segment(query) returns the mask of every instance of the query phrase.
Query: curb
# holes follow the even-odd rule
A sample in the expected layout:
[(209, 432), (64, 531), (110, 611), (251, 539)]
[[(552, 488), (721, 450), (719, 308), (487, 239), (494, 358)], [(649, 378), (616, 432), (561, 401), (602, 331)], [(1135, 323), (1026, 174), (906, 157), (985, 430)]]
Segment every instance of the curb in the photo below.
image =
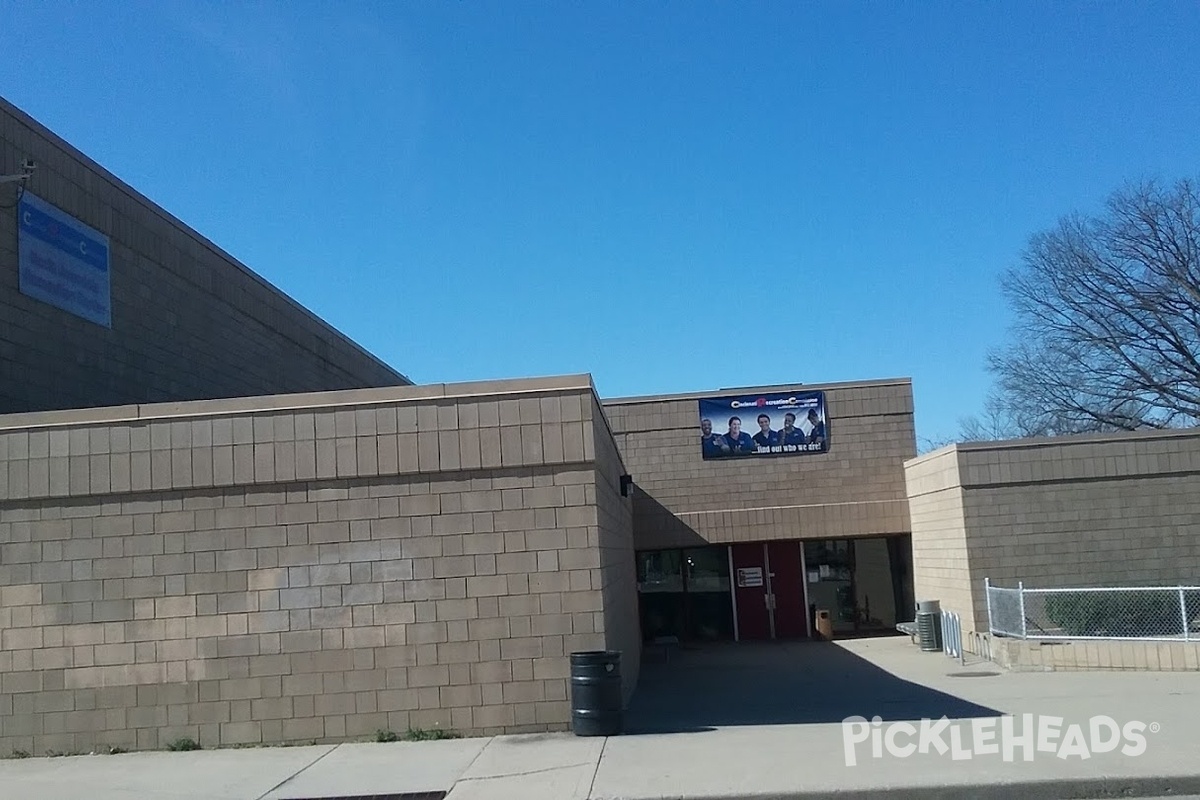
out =
[[(707, 796), (701, 795), (656, 796), (653, 800), (848, 800), (961, 800), (966, 797), (972, 800), (1101, 800), (1105, 798), (1141, 798), (1200, 794), (1200, 774), (1165, 777), (1106, 777), (1020, 781), (1004, 783), (908, 786), (864, 789), (852, 787), (780, 793), (751, 793)], [(609, 798), (594, 795), (590, 800), (640, 800), (633, 797)]]

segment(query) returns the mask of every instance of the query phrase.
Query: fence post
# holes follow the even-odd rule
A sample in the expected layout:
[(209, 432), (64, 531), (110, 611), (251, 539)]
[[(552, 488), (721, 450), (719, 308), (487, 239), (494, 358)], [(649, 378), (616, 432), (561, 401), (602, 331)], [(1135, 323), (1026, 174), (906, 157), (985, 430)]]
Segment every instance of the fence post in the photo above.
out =
[(1018, 581), (1019, 610), (1021, 621), (1021, 639), (1027, 639), (1027, 625), (1025, 611), (1025, 603), (1023, 581)]
[(1184, 587), (1179, 586), (1179, 596), (1181, 611), (1183, 638), (1185, 642), (1189, 640), (1189, 616), (1187, 610), (1187, 606), (1186, 595)]
[(994, 631), (992, 619), (992, 609), (990, 579), (989, 577), (985, 577), (985, 595), (988, 620), (988, 632), (993, 633)]

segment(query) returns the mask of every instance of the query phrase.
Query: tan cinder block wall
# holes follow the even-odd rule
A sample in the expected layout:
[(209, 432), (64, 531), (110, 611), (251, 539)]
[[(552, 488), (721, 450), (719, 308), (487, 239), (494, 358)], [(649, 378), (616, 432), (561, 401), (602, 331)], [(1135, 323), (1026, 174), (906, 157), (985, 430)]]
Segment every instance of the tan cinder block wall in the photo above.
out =
[(996, 638), (991, 641), (991, 656), (998, 664), (1012, 671), (1102, 671), (1109, 670), (1132, 671), (1183, 671), (1192, 672), (1200, 670), (1200, 642), (1166, 641), (1126, 641), (1104, 640), (1042, 642), (1007, 638)]
[[(631, 502), (609, 488), (622, 470), (598, 420), (589, 377), (570, 378), (385, 389), (0, 418), (0, 562), (0, 751), (76, 751), (104, 745), (152, 749), (183, 735), (209, 746), (248, 742), (335, 741), (389, 729), (442, 727), (477, 733), (561, 730), (569, 723), (568, 653), (629, 644), (637, 622), (625, 593), (632, 593)], [(624, 670), (631, 687), (637, 676), (636, 654)]]
[[(13, 174), (27, 157), (39, 164), (26, 189), (110, 238), (112, 329), (106, 329), (19, 292), (17, 223), (15, 211), (0, 213), (0, 400), (0, 413), (409, 384), (409, 381), (17, 108), (0, 98), (0, 174)], [(16, 184), (0, 185), (0, 204), (15, 201)]]
[(908, 462), (905, 466), (910, 514), (912, 523), (913, 573), (914, 590), (917, 600), (939, 600), (944, 610), (957, 612), (966, 619), (973, 619), (973, 601), (969, 579), (969, 562), (963, 508), (963, 491), (958, 479), (958, 451), (949, 447)]
[[(910, 529), (902, 463), (916, 454), (911, 382), (905, 379), (840, 384), (794, 385), (656, 397), (603, 400), (621, 454), (637, 485), (634, 504), (636, 545), (639, 550), (722, 542), (907, 533)], [(701, 457), (697, 400), (703, 397), (760, 392), (814, 391), (825, 391), (830, 449), (827, 454), (755, 459), (704, 461)]]
[(606, 418), (599, 404), (595, 402), (591, 410), (596, 447), (596, 506), (598, 517), (598, 539), (606, 648), (622, 652), (623, 695), (626, 704), (632, 696), (640, 666), (641, 641), (635, 562), (632, 556), (634, 550), (633, 507), (632, 497), (621, 497), (620, 480), (625, 470)]
[[(986, 631), (987, 621), (983, 582), (986, 577), (999, 586), (1011, 587), (1021, 580), (1029, 587), (1200, 585), (1200, 432), (1191, 430), (956, 445), (907, 464), (913, 516), (913, 542), (918, 596), (941, 591), (959, 602), (969, 592), (975, 628)], [(946, 464), (942, 477), (946, 494), (959, 493), (960, 508), (947, 501), (940, 518), (917, 508), (931, 505), (927, 482), (932, 464)], [(934, 567), (916, 554), (931, 553), (936, 546), (950, 549), (954, 559)], [(966, 570), (962, 568), (960, 542), (966, 542)]]

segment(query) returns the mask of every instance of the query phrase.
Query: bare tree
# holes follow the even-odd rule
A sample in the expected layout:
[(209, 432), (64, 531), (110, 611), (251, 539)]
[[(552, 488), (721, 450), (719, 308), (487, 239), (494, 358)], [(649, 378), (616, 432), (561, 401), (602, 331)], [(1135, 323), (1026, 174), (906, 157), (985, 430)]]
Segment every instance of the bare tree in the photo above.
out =
[(917, 436), (917, 454), (922, 455), (955, 443), (960, 440), (953, 437), (937, 436), (933, 437), (923, 436)]
[(1028, 398), (1029, 392), (1012, 397), (995, 388), (986, 399), (983, 414), (959, 418), (958, 441), (967, 442), (1052, 436), (1065, 434), (1107, 430), (1111, 428), (1078, 419), (1059, 410), (1033, 407)]
[[(1183, 180), (1168, 188), (1150, 182), (1114, 193), (1102, 215), (1065, 217), (1054, 229), (1033, 236), (1019, 266), (1005, 274), (1002, 287), (1017, 316), (1011, 346), (989, 354), (989, 369), (997, 376), (997, 386), (986, 415), (1007, 426), (1007, 432), (1022, 436), (1193, 425), (1200, 422), (1200, 193), (1195, 182)], [(988, 439), (988, 423), (970, 431)]]
[(959, 441), (967, 442), (1019, 438), (1038, 435), (1041, 431), (1032, 431), (1021, 428), (1020, 419), (1001, 394), (993, 390), (986, 399), (983, 414), (963, 418), (959, 419)]

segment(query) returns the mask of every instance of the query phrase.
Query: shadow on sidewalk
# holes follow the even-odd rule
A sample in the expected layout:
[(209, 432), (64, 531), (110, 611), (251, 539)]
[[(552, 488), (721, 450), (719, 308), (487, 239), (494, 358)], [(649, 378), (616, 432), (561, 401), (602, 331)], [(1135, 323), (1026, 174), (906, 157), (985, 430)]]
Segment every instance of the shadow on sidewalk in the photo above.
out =
[(816, 723), (838, 723), (850, 716), (879, 717), (886, 721), (920, 719), (990, 717), (1000, 716), (1000, 712), (898, 677), (843, 648), (819, 642), (751, 643), (706, 645), (675, 652), (668, 662), (649, 657), (643, 660), (637, 689), (625, 714), (626, 734), (700, 732), (723, 726)]

